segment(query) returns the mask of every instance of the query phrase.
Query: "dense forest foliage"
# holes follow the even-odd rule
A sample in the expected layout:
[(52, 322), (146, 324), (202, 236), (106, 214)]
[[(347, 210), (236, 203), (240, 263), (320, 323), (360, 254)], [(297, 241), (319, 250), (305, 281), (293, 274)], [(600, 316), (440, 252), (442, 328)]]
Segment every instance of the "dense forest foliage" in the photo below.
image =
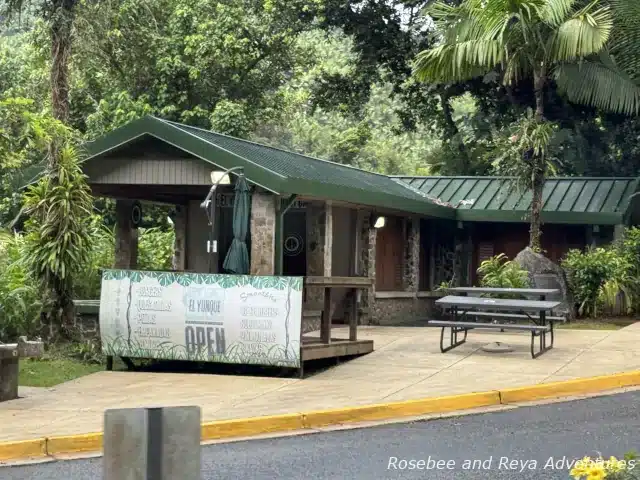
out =
[[(68, 309), (71, 264), (83, 269), (97, 260), (84, 250), (90, 236), (113, 228), (113, 207), (108, 201), (87, 199), (80, 174), (69, 159), (79, 156), (76, 147), (134, 119), (149, 114), (382, 173), (420, 175), (514, 175), (535, 192), (549, 175), (636, 176), (640, 163), (639, 79), (640, 7), (622, 0), (444, 0), (79, 0), (0, 0), (0, 222), (26, 236), (11, 248), (17, 258), (24, 247), (33, 261), (24, 267), (55, 292), (53, 306), (61, 311)], [(146, 226), (168, 230), (167, 209), (147, 210)], [(86, 219), (63, 227), (54, 220), (73, 214)], [(26, 193), (21, 187), (43, 176), (48, 177)], [(53, 245), (68, 234), (69, 245)], [(47, 201), (59, 208), (52, 216)]]

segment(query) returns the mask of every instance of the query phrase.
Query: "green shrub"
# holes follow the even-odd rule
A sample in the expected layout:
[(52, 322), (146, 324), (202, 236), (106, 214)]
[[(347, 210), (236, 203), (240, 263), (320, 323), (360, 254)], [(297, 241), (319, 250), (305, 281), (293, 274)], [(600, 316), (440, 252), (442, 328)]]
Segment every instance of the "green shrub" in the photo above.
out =
[(530, 286), (528, 274), (526, 270), (521, 269), (519, 265), (513, 261), (509, 260), (505, 254), (501, 253), (482, 262), (477, 272), (480, 276), (480, 283), (482, 287), (501, 288), (527, 288)]
[[(115, 234), (113, 230), (104, 226), (101, 216), (96, 216), (92, 219), (91, 228), (91, 233), (93, 248), (88, 262), (76, 278), (75, 289), (77, 299), (98, 299), (100, 295), (101, 276), (100, 269), (113, 267), (114, 263), (115, 241)], [(174, 231), (157, 228), (139, 229), (138, 246), (138, 269), (145, 270), (171, 270), (174, 250)]]
[(621, 254), (618, 248), (612, 245), (606, 248), (590, 248), (583, 252), (576, 249), (570, 250), (562, 261), (562, 265), (567, 275), (567, 279), (575, 300), (578, 305), (578, 314), (582, 316), (597, 316), (599, 312), (606, 309), (613, 310), (622, 292), (622, 299), (627, 305), (631, 304), (634, 296), (632, 291), (629, 287), (629, 279), (630, 265), (626, 256)]
[(92, 240), (92, 248), (87, 262), (74, 278), (74, 291), (76, 299), (98, 299), (100, 295), (101, 276), (100, 273), (100, 268), (111, 268), (114, 262), (115, 240), (115, 236), (113, 230), (108, 228), (104, 225), (102, 217), (98, 215), (94, 215), (91, 220), (90, 225), (90, 236)]
[(38, 332), (40, 322), (41, 296), (34, 280), (30, 277), (24, 261), (25, 255), (25, 240), (23, 235), (3, 231), (0, 235), (0, 341), (9, 342), (15, 341), (19, 335), (35, 336)]
[(169, 230), (163, 230), (159, 228), (140, 229), (139, 239), (138, 256), (138, 268), (144, 270), (171, 270), (174, 252), (174, 244), (175, 234), (173, 229)]
[(640, 228), (633, 227), (626, 230), (621, 241), (617, 243), (616, 247), (621, 257), (625, 259), (626, 263), (627, 269), (624, 275), (624, 283), (626, 288), (627, 294), (629, 298), (627, 299), (629, 307), (636, 311), (640, 310)]

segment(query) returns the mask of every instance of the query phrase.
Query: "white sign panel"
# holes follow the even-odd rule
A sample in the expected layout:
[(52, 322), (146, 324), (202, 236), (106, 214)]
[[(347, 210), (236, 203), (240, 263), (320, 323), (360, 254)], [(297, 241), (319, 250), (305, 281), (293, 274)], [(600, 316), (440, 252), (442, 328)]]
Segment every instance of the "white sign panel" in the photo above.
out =
[(103, 352), (108, 355), (125, 357), (268, 365), (298, 368), (300, 364), (300, 346), (302, 311), (302, 277), (254, 276), (123, 270), (103, 270), (99, 316)]

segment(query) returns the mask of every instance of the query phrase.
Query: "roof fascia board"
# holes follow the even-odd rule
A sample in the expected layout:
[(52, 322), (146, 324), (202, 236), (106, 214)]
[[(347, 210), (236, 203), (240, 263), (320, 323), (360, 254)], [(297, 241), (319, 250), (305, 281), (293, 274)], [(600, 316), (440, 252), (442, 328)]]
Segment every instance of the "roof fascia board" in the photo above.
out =
[[(613, 225), (620, 224), (623, 220), (623, 215), (619, 213), (579, 212), (543, 212), (541, 214), (541, 220), (545, 223), (561, 224), (584, 225)], [(487, 210), (477, 211), (470, 209), (457, 209), (457, 219), (461, 221), (480, 222), (502, 222), (525, 223), (529, 221), (527, 219), (528, 211), (505, 211)]]
[(414, 200), (379, 191), (371, 191), (352, 188), (338, 188), (334, 186), (297, 178), (289, 178), (287, 183), (289, 184), (288, 193), (293, 193), (344, 202), (376, 208), (390, 208), (400, 211), (434, 217), (455, 220), (455, 209), (435, 204), (425, 198), (424, 201), (418, 199)]

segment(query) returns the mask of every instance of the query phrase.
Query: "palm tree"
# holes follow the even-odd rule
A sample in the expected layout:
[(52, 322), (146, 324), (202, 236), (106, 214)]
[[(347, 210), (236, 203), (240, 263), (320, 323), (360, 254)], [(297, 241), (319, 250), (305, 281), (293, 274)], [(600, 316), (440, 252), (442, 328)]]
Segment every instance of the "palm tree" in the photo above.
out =
[[(581, 8), (575, 8), (576, 0), (464, 0), (458, 7), (438, 2), (428, 10), (442, 36), (440, 44), (417, 55), (414, 71), (419, 80), (435, 83), (461, 82), (495, 71), (499, 72), (503, 84), (510, 86), (526, 79), (532, 80), (535, 98), (534, 126), (528, 125), (526, 134), (528, 148), (523, 152), (529, 165), (527, 182), (533, 193), (530, 211), (530, 248), (540, 251), (540, 217), (546, 166), (544, 152), (550, 133), (549, 123), (545, 122), (544, 91), (550, 80), (557, 78), (564, 87), (585, 77), (576, 64), (583, 59), (605, 54), (609, 40), (613, 38), (614, 15), (609, 2), (622, 2), (623, 0), (594, 0)], [(624, 113), (635, 112), (640, 103), (633, 101), (632, 89), (609, 96), (607, 101), (603, 100), (604, 94), (600, 93), (600, 101), (594, 101), (594, 92), (606, 82), (602, 77), (599, 83), (584, 84), (581, 90), (572, 92), (574, 99)], [(591, 76), (598, 76), (600, 72), (593, 67)]]
[(572, 102), (591, 105), (609, 111), (634, 115), (640, 110), (640, 56), (637, 51), (640, 47), (640, 2), (625, 0), (606, 0), (606, 4), (610, 5), (614, 20), (613, 27), (608, 43), (600, 52), (579, 62), (563, 63), (556, 68), (554, 78), (559, 90)]

